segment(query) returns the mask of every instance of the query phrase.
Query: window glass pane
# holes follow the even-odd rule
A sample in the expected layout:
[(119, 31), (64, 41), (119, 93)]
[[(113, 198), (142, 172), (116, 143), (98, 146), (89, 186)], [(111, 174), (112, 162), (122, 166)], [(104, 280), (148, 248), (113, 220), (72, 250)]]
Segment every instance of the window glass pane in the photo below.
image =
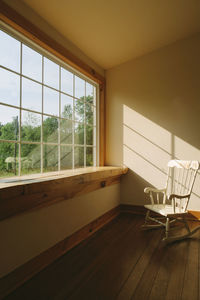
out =
[(23, 44), (22, 47), (22, 73), (27, 76), (41, 82), (42, 80), (42, 55), (41, 55), (35, 51)]
[(59, 88), (59, 66), (55, 63), (45, 57), (44, 58), (44, 84), (48, 85), (49, 86), (53, 87), (57, 89)]
[[(97, 87), (80, 77), (60, 66), (41, 54), (0, 30), (0, 79), (0, 144), (9, 146), (8, 153), (4, 155), (4, 161), (0, 167), (0, 177), (2, 169), (5, 174), (18, 174), (18, 158), (19, 148), (18, 141), (21, 142), (21, 174), (41, 173), (41, 165), (45, 171), (57, 171), (59, 165), (61, 170), (77, 167), (90, 166), (96, 165), (96, 95)], [(13, 72), (23, 72), (19, 76)], [(16, 145), (8, 141), (17, 141)], [(0, 151), (0, 162), (2, 156)], [(22, 58), (21, 55), (21, 46), (22, 48)]]
[(82, 98), (84, 101), (85, 91), (85, 81), (82, 79), (76, 76), (75, 77), (75, 97), (78, 98)]
[(84, 122), (84, 101), (78, 100), (74, 100), (75, 102), (75, 120), (80, 122)]
[(41, 163), (41, 145), (27, 144), (22, 144), (21, 147), (21, 174), (25, 175), (26, 174), (40, 173)]
[(4, 177), (18, 175), (18, 160), (19, 162), (18, 155), (18, 144), (16, 143), (0, 142), (0, 177)]
[(93, 166), (93, 148), (91, 147), (87, 147), (86, 150), (86, 166)]
[(58, 146), (48, 145), (45, 144), (44, 146), (43, 155), (43, 168), (44, 172), (57, 171), (58, 169)]
[(58, 143), (58, 119), (56, 118), (44, 116), (43, 119), (43, 138), (44, 142), (47, 142)]
[(74, 125), (74, 143), (77, 144), (84, 144), (84, 124), (80, 124), (76, 123)]
[(44, 88), (44, 113), (45, 113), (58, 116), (59, 114), (59, 93), (56, 91), (52, 89), (45, 87)]
[(19, 136), (19, 109), (9, 107), (2, 105), (0, 105), (0, 139), (9, 140), (18, 140)]
[(93, 145), (93, 127), (92, 126), (88, 126), (87, 124), (86, 129), (86, 144), (89, 145)]
[(42, 106), (42, 86), (30, 80), (23, 78), (22, 79), (22, 107), (25, 108), (36, 111), (41, 112)]
[(20, 70), (20, 42), (13, 38), (7, 34), (0, 30), (0, 65), (2, 65), (17, 72), (21, 71)]
[(92, 85), (87, 82), (86, 83), (86, 102), (93, 104), (94, 94), (94, 89), (93, 85)]
[(61, 69), (61, 90), (66, 93), (70, 95), (73, 95), (73, 73), (70, 72), (62, 68)]
[(72, 121), (63, 119), (61, 119), (60, 122), (60, 141), (61, 145), (63, 143), (68, 144), (72, 144)]
[(60, 166), (61, 170), (70, 169), (72, 168), (72, 147), (70, 146), (61, 146), (61, 162)]
[(83, 167), (84, 165), (84, 147), (79, 147), (75, 146), (74, 149), (74, 166), (78, 168), (79, 167)]
[(22, 111), (22, 118), (21, 137), (24, 142), (25, 141), (40, 142), (41, 138), (41, 116), (40, 114), (32, 113), (33, 112)]
[(20, 76), (8, 71), (1, 68), (0, 69), (0, 102), (1, 102), (12, 105), (19, 106), (20, 104)]
[(93, 117), (94, 111), (94, 107), (88, 103), (85, 104), (86, 109), (85, 114), (86, 112), (86, 123), (91, 124), (89, 125), (93, 125), (94, 120)]
[(73, 109), (73, 98), (70, 97), (63, 94), (61, 94), (61, 116), (68, 119), (72, 119)]

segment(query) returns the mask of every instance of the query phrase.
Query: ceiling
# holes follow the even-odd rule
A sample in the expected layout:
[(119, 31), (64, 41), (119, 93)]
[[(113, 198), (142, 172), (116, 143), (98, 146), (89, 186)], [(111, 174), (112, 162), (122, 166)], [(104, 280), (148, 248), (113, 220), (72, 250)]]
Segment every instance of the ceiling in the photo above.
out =
[(108, 69), (127, 61), (145, 54), (159, 48), (191, 35), (200, 31), (200, 0), (133, 0), (41, 0), (22, 0), (26, 4), (59, 32), (74, 44), (96, 63), (104, 69)]

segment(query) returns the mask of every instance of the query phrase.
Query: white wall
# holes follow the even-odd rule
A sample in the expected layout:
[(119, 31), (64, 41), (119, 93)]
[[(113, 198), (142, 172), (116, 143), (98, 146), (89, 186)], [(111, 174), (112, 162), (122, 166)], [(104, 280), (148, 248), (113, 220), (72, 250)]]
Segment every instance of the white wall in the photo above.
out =
[[(121, 203), (141, 205), (144, 203), (144, 195), (143, 191), (145, 186), (152, 185), (156, 187), (162, 187), (165, 181), (166, 164), (168, 160), (174, 157), (181, 159), (196, 159), (200, 161), (200, 132), (199, 128), (200, 110), (200, 33), (187, 39), (182, 40), (137, 59), (130, 61), (119, 66), (106, 71), (107, 89), (106, 112), (107, 110), (106, 120), (107, 128), (106, 132), (107, 140), (106, 163), (112, 165), (121, 165), (125, 164), (130, 170), (128, 175), (122, 179), (121, 188)], [(200, 177), (198, 176), (189, 208), (193, 210), (200, 210)]]

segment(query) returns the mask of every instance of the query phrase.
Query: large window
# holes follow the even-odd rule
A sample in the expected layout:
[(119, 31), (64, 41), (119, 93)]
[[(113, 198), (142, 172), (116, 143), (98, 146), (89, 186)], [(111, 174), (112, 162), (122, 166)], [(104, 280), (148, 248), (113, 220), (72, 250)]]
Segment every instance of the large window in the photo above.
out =
[(97, 120), (96, 116), (97, 108), (97, 86), (92, 82), (68, 68), (68, 67), (38, 50), (35, 46), (32, 48), (28, 46), (23, 42), (0, 30), (0, 142), (0, 177), (55, 171), (90, 166), (96, 166), (97, 162)]

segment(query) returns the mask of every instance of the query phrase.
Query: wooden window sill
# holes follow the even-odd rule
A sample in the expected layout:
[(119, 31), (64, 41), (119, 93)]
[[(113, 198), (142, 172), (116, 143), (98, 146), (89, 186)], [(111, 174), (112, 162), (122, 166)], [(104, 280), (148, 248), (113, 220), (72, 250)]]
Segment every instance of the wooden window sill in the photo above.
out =
[(0, 220), (38, 208), (40, 208), (54, 203), (72, 198), (119, 182), (121, 175), (126, 174), (128, 170), (128, 168), (107, 166), (109, 167), (90, 167), (72, 170), (69, 170), (57, 172), (16, 177), (0, 179)]

